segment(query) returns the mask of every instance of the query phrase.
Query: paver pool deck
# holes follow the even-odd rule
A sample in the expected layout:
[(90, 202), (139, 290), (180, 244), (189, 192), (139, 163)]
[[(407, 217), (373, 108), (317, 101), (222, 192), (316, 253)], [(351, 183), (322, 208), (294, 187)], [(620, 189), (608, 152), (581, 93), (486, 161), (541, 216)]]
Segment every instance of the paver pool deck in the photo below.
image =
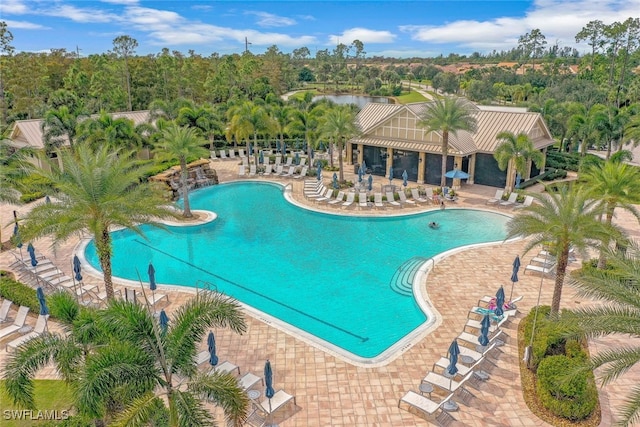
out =
[[(505, 326), (508, 338), (490, 378), (477, 389), (470, 389), (475, 396), (468, 407), (461, 403), (459, 411), (452, 413), (458, 426), (542, 426), (549, 425), (533, 415), (524, 402), (521, 389), (517, 349), (517, 324), (537, 301), (539, 290), (542, 282), (541, 304), (550, 304), (554, 279), (524, 273), (524, 267), (535, 254), (535, 250), (523, 256), (524, 240), (460, 251), (437, 263), (421, 286), (425, 288), (431, 302), (442, 318), (442, 322), (432, 333), (414, 342), (389, 363), (380, 367), (361, 367), (330, 354), (254, 317), (247, 315), (248, 332), (241, 336), (224, 329), (215, 330), (220, 361), (228, 360), (240, 366), (242, 372), (252, 372), (261, 376), (266, 358), (270, 359), (274, 372), (274, 387), (296, 396), (297, 406), (295, 413), (290, 409), (284, 420), (277, 420), (282, 427), (331, 426), (418, 426), (431, 425), (428, 421), (398, 407), (398, 400), (408, 390), (418, 391), (418, 385), (437, 359), (445, 355), (452, 340), (462, 331), (469, 310), (483, 295), (493, 295), (501, 284), (509, 293), (512, 262), (516, 254), (520, 254), (523, 265), (513, 295), (525, 297), (518, 304), (520, 314)], [(640, 366), (636, 366), (622, 378), (599, 390), (603, 412), (602, 426), (613, 425), (616, 412), (631, 389), (640, 379)], [(72, 273), (71, 259), (78, 240), (72, 239), (52, 249), (51, 240), (43, 239), (35, 243), (36, 249), (51, 258), (67, 275)], [(508, 214), (509, 210), (488, 207), (484, 202), (495, 193), (495, 188), (466, 184), (460, 191), (459, 207), (495, 209)], [(28, 211), (29, 206), (13, 206), (0, 204), (0, 222), (5, 240), (11, 231), (12, 210), (18, 210), (18, 216)], [(238, 161), (212, 161), (221, 182), (236, 181)], [(631, 237), (640, 238), (640, 227), (632, 216), (620, 211), (615, 220)], [(610, 346), (637, 344), (630, 342), (628, 337), (610, 337), (590, 342), (592, 353)], [(315, 206), (304, 198), (302, 180), (271, 177), (273, 181), (291, 183), (293, 197), (298, 203)], [(562, 297), (562, 307), (583, 306), (592, 302), (577, 297), (573, 288), (566, 283)], [(193, 295), (189, 292), (170, 290), (171, 303), (166, 308), (170, 318), (172, 311)], [(319, 206), (333, 212), (382, 215), (382, 210), (336, 209)], [(0, 256), (0, 268), (6, 269), (15, 258), (5, 251)], [(38, 378), (58, 378), (55, 370), (51, 367), (39, 371)], [(404, 212), (438, 208), (427, 205), (403, 208)], [(0, 366), (7, 360), (4, 343), (0, 343)], [(220, 425), (224, 425), (221, 410), (213, 408), (213, 412)], [(374, 186), (389, 183), (384, 177), (375, 177)], [(571, 269), (579, 267), (579, 260), (569, 265)], [(325, 181), (330, 181), (332, 173), (325, 172)], [(347, 179), (358, 179), (352, 174), (345, 174)], [(51, 324), (53, 330), (59, 330), (59, 325)], [(401, 210), (388, 208), (387, 212), (397, 212)]]

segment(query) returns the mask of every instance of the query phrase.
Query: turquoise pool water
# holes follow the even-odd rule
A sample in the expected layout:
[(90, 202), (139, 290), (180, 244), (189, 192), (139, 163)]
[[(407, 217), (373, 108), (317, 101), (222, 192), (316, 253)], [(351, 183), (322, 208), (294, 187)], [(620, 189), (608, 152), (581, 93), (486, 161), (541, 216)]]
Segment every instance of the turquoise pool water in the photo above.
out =
[[(194, 287), (198, 280), (214, 283), (219, 290), (253, 307), (360, 357), (369, 358), (377, 356), (428, 320), (412, 296), (403, 295), (393, 290), (390, 284), (398, 269), (415, 257), (425, 259), (456, 247), (477, 243), (503, 240), (508, 217), (490, 212), (451, 209), (401, 217), (357, 217), (326, 214), (305, 210), (286, 201), (281, 186), (265, 183), (233, 183), (214, 186), (194, 192), (190, 198), (192, 208), (215, 211), (219, 217), (210, 224), (191, 227), (170, 227), (166, 230), (144, 226), (145, 239), (128, 230), (113, 232), (113, 272), (116, 276), (137, 281), (139, 276), (146, 282), (148, 262), (153, 262), (158, 283)], [(85, 255), (92, 266), (100, 269), (93, 242), (87, 246)], [(439, 222), (440, 228), (434, 231), (427, 226), (432, 221)]]

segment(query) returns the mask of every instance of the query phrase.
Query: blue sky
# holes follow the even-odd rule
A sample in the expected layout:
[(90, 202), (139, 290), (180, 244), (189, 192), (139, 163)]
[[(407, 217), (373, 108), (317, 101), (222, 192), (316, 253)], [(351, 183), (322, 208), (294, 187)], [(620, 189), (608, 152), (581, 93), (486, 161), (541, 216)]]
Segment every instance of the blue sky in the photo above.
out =
[(363, 42), (367, 56), (426, 57), (452, 53), (469, 54), (475, 51), (484, 53), (515, 47), (519, 36), (538, 27), (546, 37), (548, 43), (576, 47), (583, 53), (589, 50), (587, 46), (575, 44), (575, 36), (587, 22), (598, 19), (607, 24), (640, 15), (640, 0), (604, 0), (440, 1), (260, 1), (200, 1), (182, 0), (160, 1), (123, 0), (73, 1), (69, 0), (1, 0), (0, 5), (0, 19), (5, 21), (14, 36), (13, 45), (17, 51), (48, 51), (53, 48), (79, 49), (82, 56), (112, 50), (114, 37), (126, 34), (138, 40), (137, 54), (156, 54), (164, 47), (186, 53), (191, 50), (206, 56), (214, 52), (222, 54), (242, 53), (247, 38), (251, 52), (258, 54), (275, 44), (285, 53), (306, 45), (313, 57), (317, 50), (334, 48), (338, 42), (348, 44), (357, 39)]

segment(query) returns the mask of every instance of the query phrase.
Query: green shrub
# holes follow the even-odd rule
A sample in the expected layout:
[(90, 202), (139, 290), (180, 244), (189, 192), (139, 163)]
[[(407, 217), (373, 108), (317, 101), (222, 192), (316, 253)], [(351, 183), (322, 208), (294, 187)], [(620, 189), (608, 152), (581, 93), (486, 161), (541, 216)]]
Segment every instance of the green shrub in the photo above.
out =
[[(538, 310), (538, 314), (535, 327), (535, 331), (530, 364), (531, 369), (535, 372), (540, 362), (546, 357), (552, 355), (559, 355), (565, 353), (564, 341), (562, 330), (558, 328), (556, 323), (549, 320), (550, 306), (540, 306)], [(536, 313), (535, 306), (523, 321), (524, 322), (524, 338), (529, 343), (533, 329), (533, 321)]]
[(575, 421), (584, 419), (591, 415), (597, 404), (597, 392), (594, 381), (591, 380), (587, 372), (582, 372), (567, 374), (581, 365), (583, 361), (576, 359), (571, 359), (563, 355), (547, 357), (539, 363), (537, 374), (537, 386), (538, 396), (542, 404), (556, 415)]
[(22, 193), (20, 197), (20, 201), (23, 203), (29, 203), (31, 202), (39, 199), (45, 197), (45, 194), (42, 192), (34, 192), (32, 193)]
[(36, 291), (32, 288), (24, 284), (4, 276), (0, 277), (0, 296), (10, 300), (16, 305), (29, 307), (31, 312), (39, 313), (40, 308), (38, 300), (36, 296)]
[(77, 318), (80, 308), (79, 304), (71, 293), (61, 290), (55, 292), (47, 297), (47, 302), (51, 316), (61, 320), (66, 323), (70, 324)]
[(577, 360), (582, 361), (587, 361), (587, 354), (583, 348), (582, 344), (578, 340), (572, 339), (565, 342), (565, 354), (568, 358)]

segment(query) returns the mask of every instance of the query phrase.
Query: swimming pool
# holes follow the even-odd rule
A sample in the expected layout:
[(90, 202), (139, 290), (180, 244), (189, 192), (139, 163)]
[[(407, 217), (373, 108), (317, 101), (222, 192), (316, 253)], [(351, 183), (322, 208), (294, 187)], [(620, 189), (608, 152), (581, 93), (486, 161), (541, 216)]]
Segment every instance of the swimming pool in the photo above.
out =
[[(149, 261), (154, 264), (158, 283), (193, 287), (200, 281), (211, 282), (221, 291), (258, 310), (361, 358), (374, 358), (428, 321), (427, 317), (401, 282), (409, 282), (416, 269), (431, 257), (454, 248), (471, 244), (504, 240), (507, 217), (491, 212), (457, 209), (394, 217), (358, 217), (327, 214), (303, 209), (286, 201), (280, 184), (245, 182), (213, 186), (191, 193), (191, 208), (214, 211), (219, 216), (211, 223), (190, 227), (170, 227), (166, 230), (142, 226), (146, 239), (128, 230), (113, 232), (113, 274), (131, 280), (147, 280), (146, 273)], [(100, 267), (92, 241), (85, 250), (86, 259), (95, 269)], [(430, 229), (428, 223), (435, 220), (441, 226), (436, 230)]]

